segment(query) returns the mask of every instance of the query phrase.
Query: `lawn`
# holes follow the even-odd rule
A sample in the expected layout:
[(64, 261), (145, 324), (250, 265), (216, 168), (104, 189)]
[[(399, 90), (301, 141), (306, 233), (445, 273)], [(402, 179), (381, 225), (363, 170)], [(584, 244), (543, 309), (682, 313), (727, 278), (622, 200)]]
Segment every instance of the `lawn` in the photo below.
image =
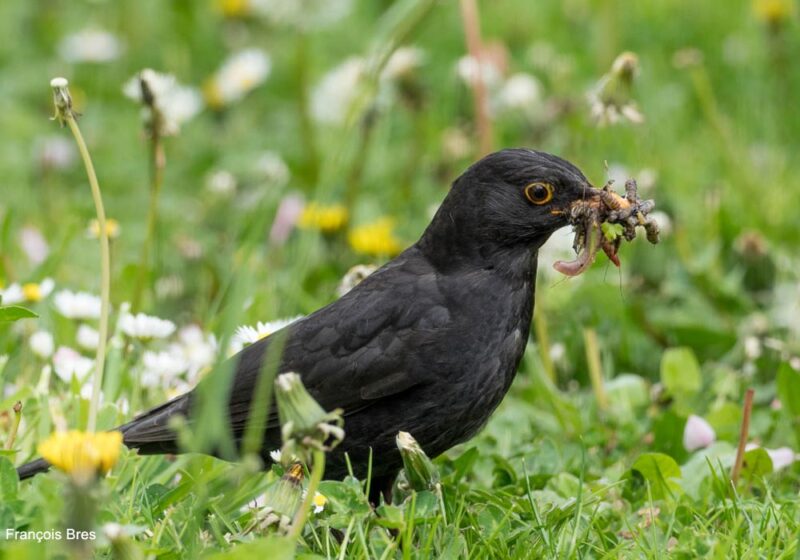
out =
[[(6, 0), (0, 4), (0, 504), (0, 558), (668, 558), (795, 558), (800, 534), (800, 237), (800, 145), (799, 9), (793, 0), (720, 1), (482, 0), (470, 18), (471, 0), (171, 0)], [(540, 252), (535, 315), (525, 356), (508, 395), (478, 436), (426, 464), (425, 477), (404, 472), (390, 503), (369, 504), (366, 479), (323, 480), (307, 501), (301, 491), (311, 477), (286, 465), (262, 469), (254, 457), (228, 462), (202, 455), (144, 456), (107, 442), (98, 445), (109, 472), (85, 481), (71, 465), (19, 482), (14, 467), (39, 456), (41, 444), (63, 430), (109, 430), (214, 374), (223, 388), (226, 356), (336, 299), (345, 289), (418, 239), (455, 178), (483, 154), (506, 147), (528, 147), (557, 154), (577, 164), (596, 187), (636, 177), (642, 197), (655, 200), (662, 239), (655, 247), (641, 238), (621, 245), (619, 269), (602, 254), (586, 274), (565, 279), (551, 265), (573, 254), (570, 231), (557, 231)], [(221, 394), (208, 393), (202, 418), (177, 426), (188, 449), (224, 444)], [(51, 79), (68, 78), (72, 109), (55, 109)], [(98, 178), (90, 181), (70, 123), (78, 125)], [(103, 299), (103, 241), (108, 240), (110, 304)], [(97, 384), (95, 358), (104, 345), (103, 379)], [(108, 219), (98, 222), (94, 186)]]

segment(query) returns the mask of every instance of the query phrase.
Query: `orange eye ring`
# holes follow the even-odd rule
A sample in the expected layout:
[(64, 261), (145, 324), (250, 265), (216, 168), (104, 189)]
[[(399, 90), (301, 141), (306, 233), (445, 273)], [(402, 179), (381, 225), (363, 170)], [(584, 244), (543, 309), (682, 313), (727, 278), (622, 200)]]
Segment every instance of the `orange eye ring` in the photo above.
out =
[(554, 189), (552, 185), (548, 183), (538, 182), (534, 182), (525, 187), (524, 193), (527, 200), (536, 205), (542, 205), (547, 203), (553, 199)]

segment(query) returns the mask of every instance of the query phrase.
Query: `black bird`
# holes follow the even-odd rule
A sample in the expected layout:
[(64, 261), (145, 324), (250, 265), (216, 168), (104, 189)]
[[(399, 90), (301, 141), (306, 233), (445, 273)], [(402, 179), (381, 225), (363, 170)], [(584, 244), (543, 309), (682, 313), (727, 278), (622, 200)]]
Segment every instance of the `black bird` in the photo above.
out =
[[(344, 453), (348, 454), (356, 476), (365, 477), (371, 447), (373, 488), (387, 488), (403, 464), (394, 442), (399, 430), (410, 432), (432, 457), (473, 436), (486, 422), (508, 390), (525, 350), (533, 311), (538, 250), (554, 231), (566, 225), (571, 204), (595, 196), (596, 191), (577, 167), (554, 155), (526, 149), (507, 149), (484, 157), (457, 179), (421, 238), (338, 300), (287, 327), (279, 372), (297, 372), (310, 393), (325, 409), (343, 408), (346, 438), (328, 457), (325, 476), (339, 479), (347, 473)], [(120, 428), (126, 445), (144, 454), (181, 452), (169, 420), (179, 414), (191, 419), (194, 390), (149, 411)], [(240, 442), (248, 420), (248, 412), (264, 356), (275, 339), (274, 334), (250, 346), (232, 358), (236, 365), (229, 398), (229, 428), (235, 440)], [(281, 447), (280, 427), (274, 405), (268, 418), (261, 455), (266, 464), (270, 464), (269, 451)], [(23, 479), (47, 469), (47, 463), (40, 460), (21, 466), (18, 472)]]

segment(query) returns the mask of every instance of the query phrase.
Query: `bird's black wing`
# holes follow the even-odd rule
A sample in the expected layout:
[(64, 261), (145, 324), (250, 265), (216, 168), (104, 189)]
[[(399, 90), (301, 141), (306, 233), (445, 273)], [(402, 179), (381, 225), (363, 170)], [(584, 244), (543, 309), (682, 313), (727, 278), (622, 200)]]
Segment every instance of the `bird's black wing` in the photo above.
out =
[[(284, 340), (278, 373), (291, 371), (299, 374), (310, 394), (327, 410), (342, 408), (346, 417), (375, 403), (429, 381), (425, 368), (414, 362), (422, 354), (420, 350), (430, 338), (427, 334), (446, 327), (451, 322), (447, 302), (440, 289), (438, 274), (413, 247), (369, 277), (340, 299), (280, 331), (248, 347), (232, 358), (236, 365), (229, 398), (229, 419), (233, 436), (239, 440), (247, 425), (253, 396), (265, 356), (280, 338)], [(192, 392), (146, 413), (123, 428), (126, 444), (143, 450), (157, 452), (174, 450), (174, 434), (168, 426), (170, 418), (176, 414), (191, 415)], [(279, 424), (276, 410), (272, 405), (265, 429), (277, 429)]]
[[(429, 381), (430, 377), (414, 360), (421, 354), (413, 349), (425, 344), (426, 333), (446, 327), (450, 320), (446, 302), (439, 288), (436, 272), (425, 261), (411, 250), (369, 277), (341, 299), (288, 327), (279, 372), (298, 372), (309, 393), (327, 410), (342, 408), (346, 417), (377, 402)], [(229, 402), (231, 425), (235, 435), (240, 435), (246, 425), (253, 393), (264, 356), (277, 338), (273, 335), (247, 348), (241, 353)], [(274, 428), (278, 426), (277, 413), (273, 408), (266, 427)]]

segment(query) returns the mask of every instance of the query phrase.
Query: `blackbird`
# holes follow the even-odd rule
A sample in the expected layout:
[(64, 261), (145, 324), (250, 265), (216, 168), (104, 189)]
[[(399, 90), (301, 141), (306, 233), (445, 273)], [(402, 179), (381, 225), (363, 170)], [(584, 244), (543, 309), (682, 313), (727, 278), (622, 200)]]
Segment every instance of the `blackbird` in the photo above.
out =
[[(432, 457), (472, 437), (483, 426), (509, 389), (526, 347), (533, 310), (538, 250), (554, 231), (566, 225), (572, 203), (598, 196), (578, 167), (552, 154), (526, 149), (507, 149), (487, 156), (471, 166), (454, 184), (419, 240), (337, 300), (287, 327), (278, 372), (297, 372), (311, 395), (327, 410), (343, 408), (345, 439), (327, 458), (325, 476), (338, 479), (347, 474), (346, 452), (357, 477), (365, 477), (372, 452), (372, 488), (387, 488), (403, 464), (394, 442), (398, 431), (408, 431)], [(192, 391), (147, 412), (121, 427), (125, 445), (146, 454), (182, 452), (169, 421), (178, 414), (190, 419), (196, 394)], [(247, 426), (251, 400), (265, 355), (276, 338), (273, 334), (234, 355), (235, 370), (228, 401), (230, 434), (239, 443)], [(279, 422), (274, 405), (267, 418), (261, 455), (266, 465), (271, 463), (269, 452), (282, 446)], [(49, 466), (40, 459), (19, 468), (20, 478), (31, 477)]]

